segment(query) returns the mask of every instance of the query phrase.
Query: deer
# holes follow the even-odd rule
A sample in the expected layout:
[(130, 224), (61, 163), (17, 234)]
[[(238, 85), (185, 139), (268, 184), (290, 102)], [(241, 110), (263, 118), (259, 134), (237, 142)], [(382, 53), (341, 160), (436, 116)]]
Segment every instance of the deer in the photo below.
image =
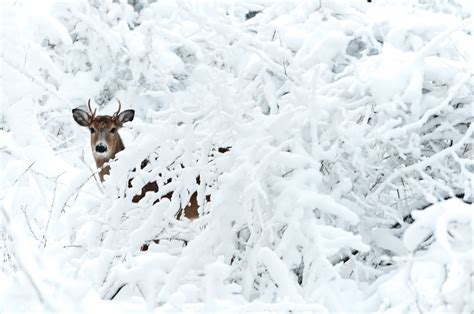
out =
[[(88, 111), (82, 109), (78, 107), (72, 110), (72, 114), (75, 121), (80, 126), (88, 128), (90, 132), (90, 143), (93, 155), (99, 174), (100, 181), (104, 183), (106, 177), (110, 171), (110, 167), (107, 162), (115, 159), (116, 154), (125, 149), (125, 147), (119, 133), (120, 128), (127, 122), (133, 121), (135, 113), (132, 109), (121, 111), (121, 103), (117, 98), (118, 104), (118, 110), (111, 115), (96, 115), (97, 108), (92, 110), (89, 98), (88, 103)], [(197, 199), (197, 192), (194, 192), (191, 196), (188, 204), (176, 213), (175, 218), (180, 220), (183, 216), (190, 220), (199, 218), (199, 205)], [(143, 186), (140, 194), (136, 195), (132, 198), (132, 203), (137, 203), (144, 198), (146, 193), (151, 192), (158, 193), (158, 185), (156, 181), (152, 181)], [(173, 192), (169, 192), (161, 198), (171, 199)], [(149, 162), (146, 158), (141, 164), (142, 170)], [(144, 251), (148, 250), (148, 244), (144, 244), (140, 250)], [(128, 183), (128, 188), (132, 187), (132, 178)], [(195, 182), (200, 183), (200, 179), (198, 175)], [(210, 197), (206, 195), (206, 200), (210, 202)], [(157, 203), (161, 199), (157, 199), (153, 204)], [(152, 240), (154, 242), (158, 244), (159, 240)], [(219, 152), (223, 151), (220, 147)]]
[(91, 136), (90, 139), (91, 148), (97, 168), (100, 169), (99, 173), (100, 181), (105, 182), (105, 176), (109, 174), (110, 170), (110, 166), (105, 166), (103, 165), (114, 159), (117, 153), (125, 149), (123, 142), (118, 131), (125, 123), (134, 120), (135, 111), (131, 109), (120, 112), (121, 108), (121, 104), (118, 99), (119, 106), (118, 110), (111, 116), (107, 115), (100, 115), (96, 116), (97, 109), (91, 110), (90, 98), (88, 101), (88, 108), (89, 112), (79, 108), (72, 109), (73, 118), (80, 126), (88, 128)]

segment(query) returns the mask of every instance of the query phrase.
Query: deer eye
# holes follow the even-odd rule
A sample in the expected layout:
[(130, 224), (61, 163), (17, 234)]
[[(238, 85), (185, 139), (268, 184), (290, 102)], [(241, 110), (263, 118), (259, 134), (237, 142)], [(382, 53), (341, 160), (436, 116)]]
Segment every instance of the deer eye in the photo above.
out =
[(115, 133), (116, 132), (116, 128), (112, 128), (110, 131), (110, 133)]
[(90, 128), (90, 131), (91, 133), (95, 133), (95, 129), (94, 128)]

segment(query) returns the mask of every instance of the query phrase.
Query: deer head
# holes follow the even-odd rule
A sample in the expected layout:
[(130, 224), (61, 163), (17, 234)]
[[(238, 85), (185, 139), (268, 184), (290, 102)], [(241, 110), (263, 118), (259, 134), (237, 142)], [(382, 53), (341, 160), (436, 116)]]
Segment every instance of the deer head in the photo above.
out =
[[(112, 116), (106, 115), (100, 115), (96, 116), (96, 109), (92, 111), (89, 98), (88, 105), (89, 112), (79, 108), (72, 109), (73, 119), (81, 126), (86, 127), (90, 130), (91, 138), (91, 146), (93, 154), (97, 167), (100, 168), (111, 159), (115, 158), (116, 153), (124, 149), (123, 143), (118, 131), (123, 125), (125, 123), (134, 119), (134, 110), (127, 110), (120, 112), (121, 108), (121, 104), (118, 99), (119, 106), (117, 111)], [(107, 167), (99, 172), (101, 181), (104, 181), (104, 175), (109, 173), (109, 168)]]

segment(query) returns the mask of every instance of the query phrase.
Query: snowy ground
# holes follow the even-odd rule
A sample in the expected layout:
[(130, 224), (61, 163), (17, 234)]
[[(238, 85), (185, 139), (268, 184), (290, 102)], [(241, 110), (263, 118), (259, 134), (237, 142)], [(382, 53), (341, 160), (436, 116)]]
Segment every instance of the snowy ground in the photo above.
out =
[[(471, 312), (474, 301), (474, 214), (472, 206), (474, 183), (473, 122), (474, 2), (459, 0), (373, 0), (370, 4), (360, 0), (283, 1), (255, 0), (215, 1), (168, 0), (117, 1), (107, 0), (39, 1), (1, 1), (0, 162), (0, 246), (2, 259), (0, 277), (0, 311), (164, 311), (208, 312), (212, 311), (335, 312)], [(70, 109), (85, 105), (90, 97), (101, 113), (109, 114), (116, 110), (116, 98), (136, 112), (135, 120), (120, 130), (127, 149), (120, 153), (105, 184), (99, 183), (89, 144), (89, 132), (74, 123)], [(174, 198), (154, 204), (152, 196), (135, 205), (130, 199), (138, 190), (126, 190), (129, 176), (138, 181), (156, 180), (160, 185), (173, 177)], [(186, 202), (195, 190), (201, 203), (201, 217), (194, 222), (173, 219), (180, 202)], [(155, 238), (166, 239), (146, 252), (139, 251), (142, 244)], [(146, 157), (156, 157), (146, 169), (130, 172)], [(227, 154), (215, 154), (217, 147), (233, 147)]]

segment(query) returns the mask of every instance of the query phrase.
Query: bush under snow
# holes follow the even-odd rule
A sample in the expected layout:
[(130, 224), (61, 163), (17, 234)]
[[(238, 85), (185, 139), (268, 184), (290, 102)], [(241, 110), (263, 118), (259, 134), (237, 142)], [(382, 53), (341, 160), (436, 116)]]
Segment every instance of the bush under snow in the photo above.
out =
[[(114, 1), (77, 0), (65, 2), (7, 1), (1, 3), (0, 166), (0, 246), (3, 258), (0, 276), (0, 311), (36, 310), (65, 311), (149, 311), (158, 307), (164, 311), (375, 311), (414, 312), (436, 311), (471, 312), (474, 298), (473, 241), (474, 216), (471, 204), (474, 190), (473, 131), (474, 48), (472, 4), (459, 0), (417, 1), (374, 1), (370, 4), (360, 0), (282, 1), (251, 0), (229, 1)], [(104, 185), (98, 182), (87, 133), (72, 121), (71, 109), (86, 104), (91, 97), (101, 113), (114, 113), (118, 97), (125, 107), (136, 109), (136, 118), (121, 131), (126, 148), (111, 165), (111, 173)], [(130, 177), (136, 182), (158, 181), (163, 195), (167, 187), (174, 191), (172, 199), (153, 203), (157, 196), (148, 194), (138, 205), (130, 200), (141, 187), (126, 188)], [(174, 220), (174, 213), (197, 191), (202, 216), (196, 221)], [(163, 239), (144, 253), (139, 248), (154, 239)], [(144, 169), (132, 172), (146, 157), (152, 162)], [(225, 155), (216, 152), (217, 147), (232, 147)]]

